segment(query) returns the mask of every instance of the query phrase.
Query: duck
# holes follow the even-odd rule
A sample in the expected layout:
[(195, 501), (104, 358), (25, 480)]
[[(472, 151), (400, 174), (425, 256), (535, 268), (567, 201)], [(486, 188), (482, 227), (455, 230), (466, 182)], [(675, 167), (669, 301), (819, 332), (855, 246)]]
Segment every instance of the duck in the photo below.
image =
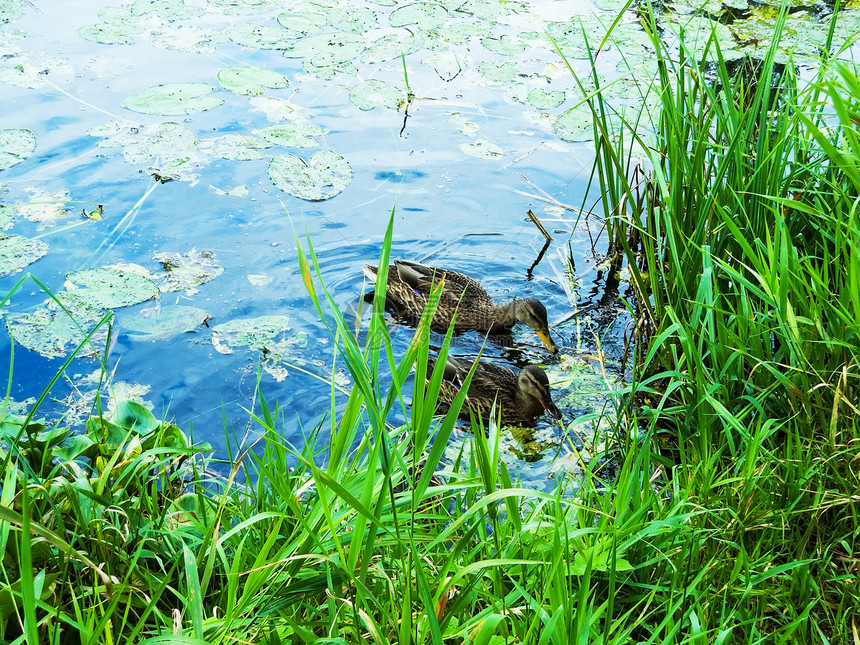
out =
[[(558, 352), (558, 347), (550, 335), (546, 307), (536, 298), (524, 298), (497, 305), (478, 280), (458, 272), (404, 260), (394, 260), (393, 265), (389, 266), (386, 293), (387, 300), (403, 314), (415, 318), (419, 318), (427, 304), (432, 287), (444, 279), (444, 285), (431, 326), (434, 331), (447, 332), (456, 311), (455, 331), (474, 330), (494, 336), (504, 336), (509, 334), (512, 327), (520, 321), (535, 331), (545, 348), (552, 353)], [(378, 273), (378, 266), (364, 265), (363, 272), (370, 280), (375, 281)]]
[[(546, 373), (538, 366), (530, 365), (517, 372), (509, 368), (479, 360), (469, 385), (468, 393), (460, 413), (461, 418), (468, 420), (470, 409), (484, 420), (491, 419), (494, 404), (503, 424), (530, 427), (534, 427), (541, 416), (546, 412), (555, 419), (560, 419), (562, 415), (552, 399), (549, 382)], [(453, 357), (446, 357), (439, 399), (450, 406), (472, 366), (473, 362)], [(427, 367), (427, 378), (429, 382), (437, 361), (430, 356)]]

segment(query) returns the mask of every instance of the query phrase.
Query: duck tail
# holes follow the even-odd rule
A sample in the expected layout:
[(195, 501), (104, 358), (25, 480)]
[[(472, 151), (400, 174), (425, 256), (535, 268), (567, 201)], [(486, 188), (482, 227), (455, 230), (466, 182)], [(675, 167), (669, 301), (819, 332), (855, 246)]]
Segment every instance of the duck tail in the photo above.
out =
[(375, 282), (377, 277), (378, 267), (370, 264), (365, 264), (362, 269), (365, 276), (370, 280)]

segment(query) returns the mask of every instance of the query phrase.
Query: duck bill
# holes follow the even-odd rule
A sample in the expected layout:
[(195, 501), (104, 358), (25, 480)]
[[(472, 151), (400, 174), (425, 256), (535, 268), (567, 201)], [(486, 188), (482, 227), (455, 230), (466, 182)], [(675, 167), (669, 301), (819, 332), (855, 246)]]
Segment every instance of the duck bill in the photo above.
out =
[(550, 400), (551, 401), (540, 401), (544, 406), (546, 411), (555, 419), (560, 419), (562, 415), (560, 411), (554, 403)]
[(547, 328), (536, 330), (536, 332), (546, 349), (553, 353), (557, 352), (558, 348), (553, 340), (550, 335), (548, 329)]

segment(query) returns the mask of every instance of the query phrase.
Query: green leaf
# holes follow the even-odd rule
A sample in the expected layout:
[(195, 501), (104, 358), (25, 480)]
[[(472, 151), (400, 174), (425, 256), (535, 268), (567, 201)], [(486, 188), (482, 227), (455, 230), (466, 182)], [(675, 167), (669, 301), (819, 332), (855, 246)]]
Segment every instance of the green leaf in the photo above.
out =
[(209, 316), (208, 312), (200, 308), (183, 305), (159, 305), (159, 306), (143, 309), (130, 318), (123, 318), (121, 325), (122, 331), (130, 335), (138, 342), (164, 340), (197, 330)]
[(218, 73), (218, 80), (224, 89), (237, 94), (249, 96), (258, 96), (263, 94), (266, 88), (279, 89), (288, 87), (289, 82), (283, 75), (267, 69), (255, 67), (244, 67), (235, 66), (225, 68)]
[(387, 82), (375, 79), (367, 79), (352, 88), (349, 95), (350, 101), (358, 108), (365, 111), (373, 109), (377, 105), (390, 109), (397, 110), (405, 101), (404, 92), (399, 88)]
[(107, 309), (123, 307), (143, 302), (158, 296), (159, 291), (154, 282), (147, 276), (135, 271), (135, 264), (127, 267), (109, 266), (78, 271), (67, 274), (67, 280), (76, 287), (60, 294), (61, 300), (97, 309)]
[(0, 276), (6, 275), (20, 271), (24, 267), (38, 260), (47, 254), (48, 246), (45, 242), (16, 235), (0, 237)]
[(35, 149), (36, 139), (34, 133), (26, 129), (4, 129), (0, 131), (0, 170), (6, 169), (23, 161), (32, 154)]
[(133, 94), (123, 103), (123, 107), (140, 113), (165, 116), (176, 115), (184, 115), (213, 109), (223, 104), (224, 100), (214, 97), (207, 96), (216, 88), (204, 83), (170, 83), (156, 86), (141, 90)]
[(389, 16), (389, 24), (394, 27), (400, 27), (413, 24), (417, 25), (419, 29), (426, 31), (438, 28), (445, 24), (448, 18), (448, 12), (442, 5), (431, 2), (417, 2), (411, 4), (405, 5), (393, 10)]
[(273, 183), (282, 190), (298, 198), (310, 201), (322, 201), (331, 198), (343, 191), (350, 183), (352, 174), (351, 167), (344, 158), (329, 150), (324, 150), (316, 153), (307, 161), (295, 155), (283, 154), (275, 157), (269, 165), (269, 176)]
[(126, 431), (132, 430), (137, 434), (146, 434), (158, 428), (161, 424), (160, 422), (147, 408), (136, 402), (131, 400), (123, 400), (117, 402), (112, 418), (112, 422)]

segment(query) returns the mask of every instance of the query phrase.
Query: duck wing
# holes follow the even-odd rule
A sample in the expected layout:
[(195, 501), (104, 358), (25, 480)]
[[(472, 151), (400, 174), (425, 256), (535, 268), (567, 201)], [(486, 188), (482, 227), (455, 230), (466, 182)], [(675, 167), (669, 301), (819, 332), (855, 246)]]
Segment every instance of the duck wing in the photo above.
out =
[(455, 302), (466, 301), (473, 306), (490, 307), (494, 305), (492, 298), (477, 280), (458, 272), (404, 260), (394, 260), (399, 279), (416, 291), (428, 296), (434, 284), (444, 279), (445, 285), (442, 297), (447, 300), (453, 298)]

